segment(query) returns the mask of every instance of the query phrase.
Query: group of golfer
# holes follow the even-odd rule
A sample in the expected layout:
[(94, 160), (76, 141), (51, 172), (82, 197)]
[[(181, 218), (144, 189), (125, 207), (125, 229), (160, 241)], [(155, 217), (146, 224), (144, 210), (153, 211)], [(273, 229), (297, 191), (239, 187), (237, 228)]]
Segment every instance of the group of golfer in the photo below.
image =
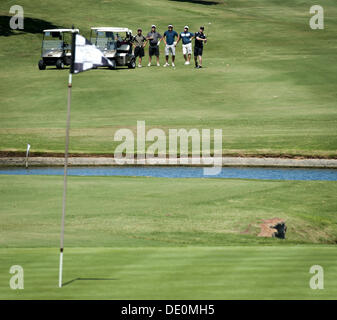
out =
[(184, 31), (179, 34), (174, 30), (172, 25), (170, 24), (167, 31), (164, 32), (163, 36), (157, 32), (156, 26), (152, 24), (151, 30), (146, 37), (142, 34), (142, 29), (138, 27), (137, 34), (133, 39), (134, 53), (136, 59), (138, 56), (138, 67), (142, 67), (142, 59), (145, 54), (144, 49), (149, 41), (149, 61), (148, 66), (150, 67), (152, 63), (152, 57), (155, 56), (157, 66), (160, 66), (159, 59), (159, 45), (162, 40), (165, 44), (165, 57), (166, 61), (164, 67), (169, 67), (169, 56), (171, 53), (172, 59), (172, 67), (175, 67), (175, 63), (176, 47), (180, 40), (182, 41), (182, 48), (185, 61), (185, 65), (189, 65), (191, 60), (192, 50), (192, 40), (195, 39), (194, 50), (194, 60), (196, 68), (202, 68), (202, 58), (204, 43), (206, 43), (207, 39), (204, 33), (204, 28), (202, 25), (197, 33), (190, 32), (187, 24), (184, 28)]

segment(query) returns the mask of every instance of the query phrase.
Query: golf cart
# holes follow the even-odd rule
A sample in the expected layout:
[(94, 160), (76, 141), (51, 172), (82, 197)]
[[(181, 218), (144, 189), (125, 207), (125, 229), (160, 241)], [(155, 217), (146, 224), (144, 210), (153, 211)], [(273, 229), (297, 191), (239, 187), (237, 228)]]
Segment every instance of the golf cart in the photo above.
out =
[(43, 31), (43, 37), (41, 53), (41, 59), (38, 64), (39, 70), (45, 70), (47, 66), (56, 66), (57, 69), (63, 69), (65, 65), (71, 65), (71, 47), (72, 33), (79, 33), (79, 29), (50, 29)]
[(126, 66), (131, 69), (134, 69), (136, 66), (136, 60), (133, 54), (132, 49), (132, 31), (127, 28), (107, 27), (92, 27), (91, 30), (91, 43), (95, 45), (104, 55), (107, 58), (114, 64), (110, 69), (114, 69), (118, 66)]

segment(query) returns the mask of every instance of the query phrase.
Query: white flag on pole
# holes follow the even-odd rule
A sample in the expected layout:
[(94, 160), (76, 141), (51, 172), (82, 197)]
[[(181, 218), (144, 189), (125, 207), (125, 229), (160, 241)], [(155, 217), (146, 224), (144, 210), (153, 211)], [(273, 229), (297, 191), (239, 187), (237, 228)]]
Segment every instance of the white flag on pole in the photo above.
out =
[(65, 150), (64, 173), (64, 184), (63, 195), (62, 214), (61, 227), (60, 250), (59, 277), (59, 287), (62, 288), (63, 268), (64, 233), (66, 206), (67, 180), (68, 155), (69, 143), (70, 118), (71, 102), (72, 80), (72, 73), (76, 74), (93, 68), (105, 66), (110, 67), (115, 67), (109, 59), (105, 58), (101, 51), (93, 45), (84, 37), (80, 35), (74, 30), (72, 37), (72, 61), (69, 75), (68, 88), (68, 104), (67, 113), (66, 136)]
[(75, 47), (74, 68), (73, 73), (78, 73), (98, 67), (105, 66), (109, 67), (109, 66), (113, 67), (113, 65), (109, 59), (105, 58), (102, 52), (93, 45), (84, 37), (76, 33), (75, 38)]

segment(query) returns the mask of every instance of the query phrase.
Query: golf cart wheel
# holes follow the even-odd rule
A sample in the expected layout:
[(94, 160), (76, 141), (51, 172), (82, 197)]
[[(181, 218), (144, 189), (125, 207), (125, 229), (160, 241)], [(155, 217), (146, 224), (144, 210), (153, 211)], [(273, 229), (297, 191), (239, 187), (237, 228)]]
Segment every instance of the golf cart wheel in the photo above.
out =
[(131, 69), (135, 69), (136, 65), (136, 63), (135, 59), (132, 59), (128, 65), (128, 68)]
[(39, 70), (45, 70), (46, 69), (46, 65), (43, 60), (40, 60), (38, 64)]
[(56, 62), (56, 68), (59, 69), (63, 69), (64, 67), (64, 62), (60, 59), (59, 58)]

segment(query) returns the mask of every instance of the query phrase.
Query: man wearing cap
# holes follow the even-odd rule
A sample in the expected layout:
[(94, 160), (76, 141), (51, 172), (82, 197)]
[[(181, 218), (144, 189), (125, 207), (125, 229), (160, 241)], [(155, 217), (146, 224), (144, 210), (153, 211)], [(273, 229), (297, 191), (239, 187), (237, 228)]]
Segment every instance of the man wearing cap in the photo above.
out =
[[(202, 68), (202, 62), (203, 46), (207, 41), (207, 39), (205, 35), (204, 34), (204, 28), (205, 27), (201, 26), (199, 32), (195, 33), (195, 40), (194, 53), (195, 67), (198, 68)], [(198, 57), (199, 59), (199, 66), (198, 63)]]
[[(167, 32), (166, 30), (162, 39), (163, 39), (166, 46), (165, 47), (165, 52), (166, 62), (164, 66), (165, 67), (169, 66), (168, 62), (169, 54), (171, 51), (172, 59), (172, 67), (175, 67), (175, 49), (176, 45), (179, 40), (179, 36), (177, 32), (173, 30), (173, 26), (169, 24)], [(178, 37), (177, 42), (175, 41), (175, 37)]]
[(155, 55), (157, 60), (157, 66), (160, 66), (159, 59), (159, 45), (162, 37), (156, 30), (156, 26), (154, 25), (152, 25), (151, 30), (147, 35), (147, 40), (150, 40), (149, 47), (149, 60), (148, 67), (150, 67), (151, 66), (152, 56)]
[(183, 53), (185, 61), (185, 65), (189, 65), (190, 63), (192, 51), (192, 40), (194, 36), (194, 33), (189, 32), (189, 27), (185, 25), (183, 33), (182, 31), (177, 42), (178, 43), (181, 38), (182, 42), (182, 45)]
[(142, 67), (142, 57), (144, 57), (144, 49), (147, 43), (147, 39), (143, 36), (141, 28), (138, 28), (137, 34), (133, 39), (132, 43), (134, 47), (134, 55), (136, 59), (138, 56), (139, 60), (138, 67)]

